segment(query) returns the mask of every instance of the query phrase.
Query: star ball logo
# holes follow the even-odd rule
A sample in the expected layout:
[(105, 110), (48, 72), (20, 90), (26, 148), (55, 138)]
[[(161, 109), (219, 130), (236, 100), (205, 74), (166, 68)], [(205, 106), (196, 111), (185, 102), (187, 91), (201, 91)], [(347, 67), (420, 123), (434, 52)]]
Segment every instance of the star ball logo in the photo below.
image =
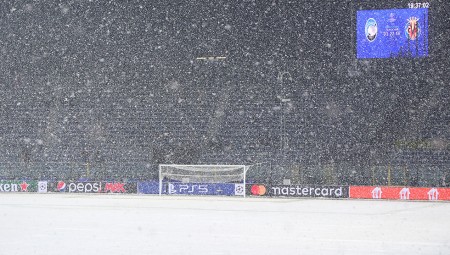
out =
[(267, 190), (265, 186), (263, 185), (252, 185), (251, 188), (251, 193), (252, 195), (261, 196), (266, 194)]
[(235, 187), (235, 195), (243, 195), (245, 191), (244, 185), (240, 184), (236, 184)]
[(39, 181), (38, 184), (38, 192), (44, 193), (48, 191), (48, 182), (46, 181)]
[(395, 13), (390, 13), (389, 16), (388, 21), (392, 23), (396, 21), (397, 20), (396, 17)]

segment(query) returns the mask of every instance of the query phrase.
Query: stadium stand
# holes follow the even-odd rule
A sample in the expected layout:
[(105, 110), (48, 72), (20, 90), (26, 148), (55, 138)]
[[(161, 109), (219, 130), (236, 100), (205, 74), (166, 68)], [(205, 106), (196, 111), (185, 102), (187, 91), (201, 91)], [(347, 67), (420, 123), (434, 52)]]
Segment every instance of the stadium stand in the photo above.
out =
[[(237, 164), (252, 165), (266, 161), (264, 166), (249, 172), (250, 181), (279, 182), (285, 179), (308, 184), (399, 185), (442, 186), (449, 183), (450, 100), (448, 81), (448, 58), (445, 52), (423, 59), (390, 59), (388, 65), (386, 61), (356, 61), (345, 47), (332, 39), (348, 42), (350, 20), (343, 19), (344, 34), (336, 32), (333, 24), (321, 19), (303, 20), (302, 15), (288, 16), (283, 24), (284, 15), (262, 16), (252, 13), (248, 17), (257, 33), (240, 16), (235, 27), (240, 31), (231, 37), (227, 31), (217, 34), (214, 41), (206, 31), (196, 32), (203, 41), (190, 36), (202, 26), (193, 20), (168, 25), (166, 20), (154, 21), (144, 15), (123, 22), (137, 28), (129, 34), (118, 32), (123, 27), (111, 21), (111, 36), (107, 37), (92, 24), (85, 24), (89, 31), (85, 33), (68, 32), (63, 19), (45, 18), (44, 27), (53, 29), (51, 34), (39, 35), (31, 20), (17, 16), (4, 21), (14, 30), (17, 22), (25, 25), (13, 35), (5, 35), (0, 71), (4, 74), (0, 79), (0, 178), (79, 179), (156, 179), (158, 164)], [(198, 62), (189, 44), (211, 54), (214, 50), (228, 54), (226, 61)], [(316, 2), (334, 15), (346, 17), (347, 12), (329, 9), (321, 0)], [(276, 29), (287, 29), (285, 39), (264, 31)], [(322, 33), (306, 30), (310, 26), (316, 26), (329, 32)], [(303, 11), (297, 6), (278, 11)], [(117, 12), (117, 20), (130, 14)], [(28, 34), (36, 46), (26, 44)], [(160, 36), (153, 41), (149, 31)], [(272, 26), (267, 28), (261, 27), (259, 21)], [(34, 19), (49, 16), (36, 13)], [(183, 23), (192, 24), (192, 28), (183, 27)], [(304, 31), (299, 40), (298, 31)]]

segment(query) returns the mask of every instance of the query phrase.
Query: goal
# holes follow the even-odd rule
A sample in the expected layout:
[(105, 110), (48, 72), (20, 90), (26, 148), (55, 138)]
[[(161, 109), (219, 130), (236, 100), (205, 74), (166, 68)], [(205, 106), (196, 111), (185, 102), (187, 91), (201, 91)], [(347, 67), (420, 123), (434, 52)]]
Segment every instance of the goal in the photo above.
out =
[(204, 184), (221, 183), (242, 183), (245, 188), (246, 180), (246, 174), (248, 167), (244, 165), (185, 165), (167, 164), (159, 165), (159, 194), (162, 195), (163, 186), (163, 182), (200, 183)]

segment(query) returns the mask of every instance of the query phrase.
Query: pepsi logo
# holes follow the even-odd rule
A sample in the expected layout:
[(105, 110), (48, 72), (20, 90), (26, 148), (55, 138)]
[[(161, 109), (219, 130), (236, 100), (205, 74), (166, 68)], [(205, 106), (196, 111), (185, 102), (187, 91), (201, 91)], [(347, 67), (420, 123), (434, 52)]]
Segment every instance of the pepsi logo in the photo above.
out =
[(62, 181), (59, 181), (57, 184), (57, 191), (63, 192), (64, 190), (65, 192), (66, 187), (66, 183)]

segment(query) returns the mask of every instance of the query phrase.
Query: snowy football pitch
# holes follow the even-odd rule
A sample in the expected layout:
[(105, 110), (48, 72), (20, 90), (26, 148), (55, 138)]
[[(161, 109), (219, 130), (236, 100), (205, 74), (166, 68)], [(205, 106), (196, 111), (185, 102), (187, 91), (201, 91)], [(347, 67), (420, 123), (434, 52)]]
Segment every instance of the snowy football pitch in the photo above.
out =
[(0, 194), (0, 254), (109, 254), (231, 254), (420, 254), (450, 254), (450, 202), (413, 202), (357, 200), (287, 199), (220, 197), (187, 197), (132, 195), (43, 194), (17, 194)]

